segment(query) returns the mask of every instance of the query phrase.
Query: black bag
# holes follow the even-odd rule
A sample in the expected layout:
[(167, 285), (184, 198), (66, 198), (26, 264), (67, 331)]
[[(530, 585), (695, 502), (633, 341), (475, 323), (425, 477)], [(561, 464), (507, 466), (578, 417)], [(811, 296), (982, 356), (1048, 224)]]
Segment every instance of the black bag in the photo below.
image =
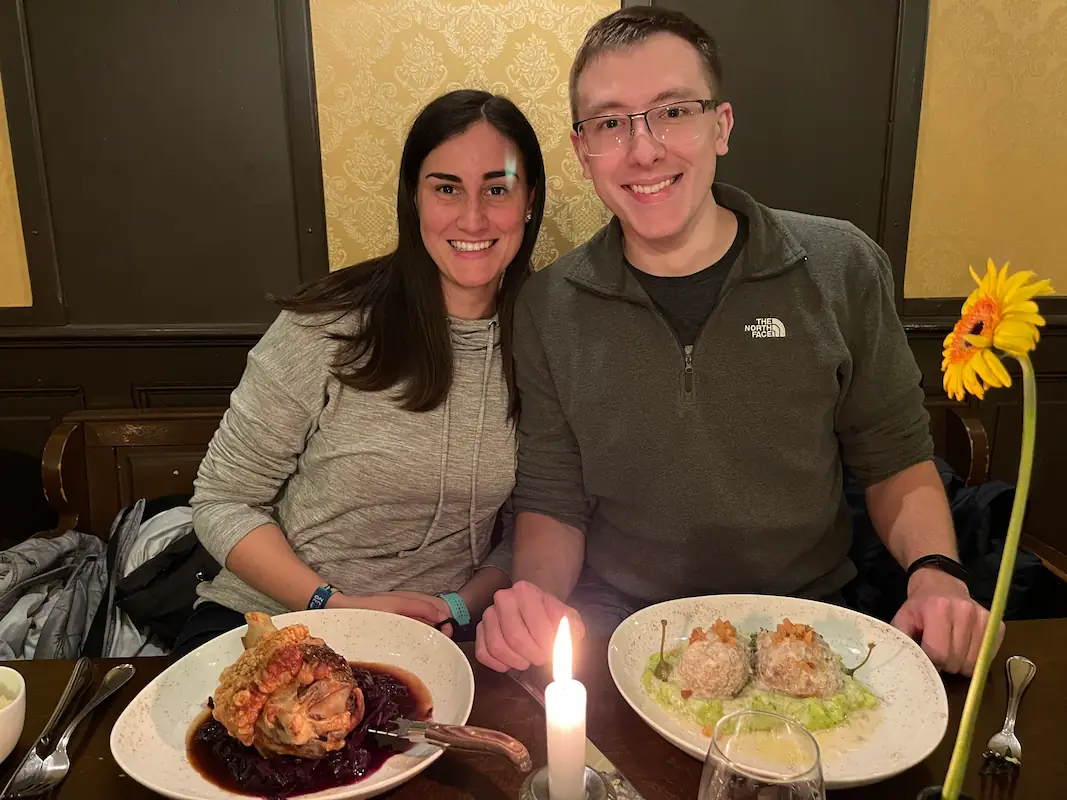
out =
[(196, 589), (200, 582), (213, 579), (222, 568), (202, 545), (194, 531), (191, 530), (118, 582), (116, 588), (116, 603), (141, 630), (146, 629), (170, 650), (193, 611), (193, 605), (197, 598)]
[[(191, 530), (116, 583), (117, 536), (112, 536), (108, 543), (107, 552), (109, 584), (82, 649), (82, 656), (102, 657), (106, 624), (110, 607), (109, 596), (114, 582), (114, 601), (130, 618), (138, 628), (157, 638), (165, 648), (172, 649), (178, 635), (193, 612), (199, 582), (213, 579), (222, 568), (198, 541), (195, 531)], [(189, 502), (190, 495), (175, 495), (150, 500), (145, 503), (142, 524), (158, 514)], [(119, 524), (131, 509), (127, 508), (120, 512)]]

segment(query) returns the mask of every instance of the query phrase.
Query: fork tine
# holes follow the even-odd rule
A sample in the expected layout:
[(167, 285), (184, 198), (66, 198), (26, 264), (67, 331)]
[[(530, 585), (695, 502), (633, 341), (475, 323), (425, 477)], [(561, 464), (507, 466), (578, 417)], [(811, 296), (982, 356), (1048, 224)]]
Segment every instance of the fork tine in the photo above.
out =
[(8, 797), (13, 798), (31, 797), (42, 794), (50, 789), (53, 784), (38, 780), (21, 788), (16, 787), (17, 790), (9, 793)]

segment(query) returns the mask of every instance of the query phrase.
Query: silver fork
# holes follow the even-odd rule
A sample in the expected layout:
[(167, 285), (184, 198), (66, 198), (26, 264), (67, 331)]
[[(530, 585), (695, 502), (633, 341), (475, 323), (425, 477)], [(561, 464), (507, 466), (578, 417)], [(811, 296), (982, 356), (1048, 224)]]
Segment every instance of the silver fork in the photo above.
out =
[(87, 704), (68, 726), (58, 740), (52, 753), (43, 761), (35, 772), (23, 776), (7, 788), (4, 798), (28, 797), (44, 793), (63, 781), (69, 772), (70, 764), (67, 748), (74, 731), (96, 708), (125, 684), (134, 674), (136, 670), (131, 664), (121, 664), (108, 671), (99, 688)]
[(29, 775), (33, 775), (38, 772), (46, 754), (53, 749), (60, 724), (81, 693), (92, 681), (92, 661), (88, 658), (82, 657), (76, 662), (60, 699), (38, 739), (31, 747), (0, 793), (0, 798), (10, 798), (9, 789)]
[(1022, 746), (1015, 733), (1015, 725), (1022, 695), (1036, 674), (1036, 666), (1029, 659), (1019, 656), (1013, 656), (1007, 659), (1006, 668), (1009, 696), (1006, 716), (1002, 730), (993, 736), (987, 744), (987, 751), (1001, 758), (1012, 758), (1021, 763)]

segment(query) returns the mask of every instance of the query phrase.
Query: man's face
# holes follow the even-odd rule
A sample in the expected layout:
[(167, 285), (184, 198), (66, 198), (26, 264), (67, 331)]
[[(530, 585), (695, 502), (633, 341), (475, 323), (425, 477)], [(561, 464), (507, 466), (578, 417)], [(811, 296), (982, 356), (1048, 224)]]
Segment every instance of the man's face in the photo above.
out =
[[(584, 135), (572, 133), (572, 141), (586, 177), (592, 180), (600, 199), (621, 220), (626, 238), (637, 237), (656, 249), (681, 246), (704, 210), (713, 202), (710, 191), (714, 179), (717, 157), (726, 154), (733, 118), (728, 103), (715, 108), (708, 106), (705, 112), (682, 125), (673, 125), (681, 111), (672, 107), (659, 112), (652, 128), (663, 135), (654, 137), (642, 118), (633, 119), (633, 136), (627, 135), (627, 124), (608, 123), (622, 143), (598, 155), (590, 155), (583, 139), (597, 122), (586, 123)], [(578, 120), (609, 115), (643, 112), (651, 108), (686, 101), (715, 99), (696, 48), (673, 34), (661, 33), (630, 49), (604, 53), (590, 62), (577, 80)]]

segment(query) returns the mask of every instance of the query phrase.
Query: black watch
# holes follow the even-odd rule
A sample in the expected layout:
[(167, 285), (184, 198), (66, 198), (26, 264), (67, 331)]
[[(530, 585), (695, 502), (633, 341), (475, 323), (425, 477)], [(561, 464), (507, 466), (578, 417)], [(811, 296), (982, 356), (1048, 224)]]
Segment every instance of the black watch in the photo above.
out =
[(908, 568), (906, 572), (906, 580), (910, 580), (915, 571), (920, 568), (930, 566), (935, 567), (965, 583), (968, 583), (968, 574), (965, 568), (956, 560), (940, 554), (931, 554), (916, 559)]

